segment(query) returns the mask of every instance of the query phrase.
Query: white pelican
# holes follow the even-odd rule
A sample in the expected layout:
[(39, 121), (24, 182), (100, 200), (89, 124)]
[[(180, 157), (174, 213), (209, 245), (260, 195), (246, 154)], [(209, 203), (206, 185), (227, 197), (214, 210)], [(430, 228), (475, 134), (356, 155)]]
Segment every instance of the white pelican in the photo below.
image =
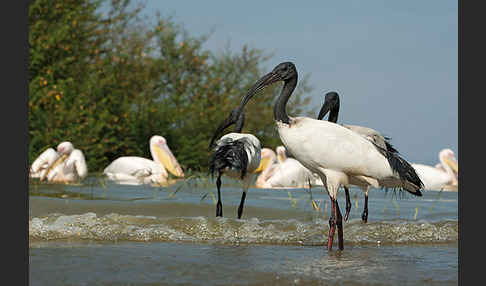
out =
[(256, 180), (255, 186), (258, 188), (273, 188), (267, 181), (274, 173), (278, 168), (278, 163), (275, 152), (269, 148), (261, 148), (261, 159), (258, 168), (252, 172), (257, 173), (262, 172), (258, 176)]
[(351, 130), (331, 122), (304, 117), (289, 117), (286, 111), (286, 104), (297, 84), (298, 75), (294, 64), (290, 62), (285, 62), (276, 66), (273, 70), (258, 80), (245, 96), (238, 107), (237, 112), (241, 112), (243, 108), (253, 95), (267, 86), (278, 81), (283, 81), (284, 85), (274, 107), (274, 117), (281, 141), (294, 158), (311, 171), (319, 175), (331, 199), (332, 214), (329, 220), (330, 227), (327, 248), (331, 251), (336, 224), (338, 229), (338, 243), (340, 251), (344, 248), (343, 239), (342, 217), (336, 200), (339, 186), (343, 185), (349, 187), (348, 174), (378, 186), (378, 180), (383, 180), (389, 185), (393, 183), (395, 187), (404, 189), (415, 195), (421, 196), (420, 189), (423, 185), (418, 175), (410, 164), (396, 154), (379, 147)]
[(288, 157), (286, 153), (286, 150), (284, 146), (277, 146), (276, 149), (277, 159), (278, 163), (282, 164)]
[(184, 177), (183, 171), (175, 157), (170, 150), (164, 137), (157, 135), (153, 135), (150, 140), (150, 150), (153, 160), (141, 157), (133, 156), (125, 156), (117, 158), (105, 168), (103, 172), (109, 179), (121, 184), (128, 184), (132, 185), (147, 184), (162, 185), (167, 183), (168, 174), (167, 170), (176, 177)]
[[(222, 122), (214, 134), (210, 144), (210, 148), (215, 144), (210, 159), (209, 170), (212, 177), (217, 173), (217, 179), (216, 183), (218, 194), (218, 200), (216, 208), (216, 216), (223, 216), (222, 212), (221, 191), (220, 193), (221, 183), (221, 175), (225, 175), (242, 181), (243, 191), (237, 215), (239, 220), (241, 218), (247, 191), (255, 175), (254, 171), (259, 167), (261, 156), (261, 146), (260, 142), (253, 134), (241, 133), (244, 123), (244, 113), (242, 112), (235, 116), (236, 112), (232, 111), (229, 118)], [(237, 123), (234, 132), (225, 135), (215, 142), (216, 138), (223, 132), (225, 128), (234, 123)]]
[(31, 177), (38, 178), (42, 181), (46, 179), (50, 182), (57, 182), (68, 183), (78, 181), (84, 179), (87, 175), (88, 171), (84, 155), (79, 149), (74, 149), (73, 144), (70, 142), (66, 141), (61, 143), (57, 147), (57, 152), (50, 148), (43, 152), (33, 163), (31, 167)]
[[(388, 137), (385, 137), (375, 130), (371, 128), (355, 125), (348, 125), (342, 124), (340, 125), (357, 133), (378, 146), (390, 152), (399, 154), (398, 152), (391, 144)], [(325, 100), (318, 115), (317, 119), (321, 121), (328, 112), (329, 112), (328, 122), (337, 123), (340, 105), (339, 95), (335, 92), (328, 92), (325, 96)], [(350, 185), (357, 185), (365, 194), (365, 198), (364, 207), (362, 215), (362, 221), (366, 224), (368, 215), (368, 196), (371, 185), (356, 178), (351, 178)], [(351, 207), (351, 203), (349, 195), (349, 189), (345, 186), (344, 186), (346, 197), (346, 213), (343, 220), (347, 221)]]
[(52, 148), (48, 148), (35, 159), (30, 168), (29, 175), (32, 178), (39, 178), (44, 177), (44, 175), (50, 165), (51, 165), (59, 158), (59, 154)]
[(320, 178), (315, 178), (312, 172), (305, 167), (297, 160), (293, 158), (287, 157), (285, 147), (283, 146), (278, 146), (276, 149), (277, 156), (279, 163), (276, 169), (271, 177), (267, 179), (267, 184), (274, 188), (308, 188), (310, 187), (309, 183), (313, 184), (313, 182), (317, 180), (320, 181)]
[(424, 184), (424, 189), (429, 190), (439, 190), (451, 188), (452, 189), (457, 188), (458, 182), (457, 176), (458, 172), (458, 162), (453, 151), (450, 149), (444, 149), (439, 152), (439, 161), (441, 162), (434, 167), (422, 164), (412, 163), (412, 167), (413, 166), (420, 177)]

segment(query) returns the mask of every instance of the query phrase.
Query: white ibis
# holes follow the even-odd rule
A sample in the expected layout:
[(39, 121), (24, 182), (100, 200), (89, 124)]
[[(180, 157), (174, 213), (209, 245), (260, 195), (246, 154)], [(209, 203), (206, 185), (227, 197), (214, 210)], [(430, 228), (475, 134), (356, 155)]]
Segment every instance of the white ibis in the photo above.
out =
[[(398, 151), (393, 147), (389, 141), (390, 138), (384, 136), (374, 129), (356, 125), (350, 125), (342, 124), (342, 126), (351, 130), (357, 133), (379, 147), (393, 153), (398, 153)], [(318, 115), (317, 119), (321, 121), (328, 112), (329, 112), (328, 122), (337, 123), (340, 106), (340, 99), (337, 92), (334, 91), (326, 93), (324, 103)], [(364, 208), (362, 215), (362, 221), (366, 224), (368, 216), (368, 196), (371, 184), (363, 181), (353, 177), (352, 176), (350, 184), (355, 185), (362, 189), (365, 194)], [(346, 212), (344, 218), (345, 221), (347, 221), (351, 207), (351, 204), (349, 194), (349, 189), (345, 186), (343, 186), (346, 194)]]
[(259, 91), (269, 85), (282, 80), (284, 85), (274, 107), (274, 118), (281, 141), (294, 158), (311, 171), (319, 175), (331, 199), (332, 214), (329, 220), (330, 227), (327, 248), (331, 252), (336, 225), (338, 229), (338, 242), (340, 251), (344, 248), (342, 218), (337, 201), (337, 193), (341, 185), (349, 187), (349, 176), (353, 176), (377, 185), (379, 180), (383, 180), (389, 185), (393, 184), (397, 188), (405, 189), (415, 195), (421, 195), (420, 189), (424, 185), (411, 165), (398, 155), (381, 148), (349, 129), (331, 122), (305, 117), (289, 117), (286, 111), (286, 105), (297, 84), (298, 74), (294, 64), (290, 62), (283, 62), (278, 65), (269, 73), (259, 79), (244, 97), (236, 111), (241, 112), (246, 103)]
[[(225, 175), (229, 177), (241, 180), (243, 187), (243, 191), (237, 215), (239, 220), (241, 218), (247, 191), (256, 174), (253, 172), (259, 167), (261, 156), (261, 145), (259, 140), (253, 134), (241, 133), (245, 120), (243, 112), (237, 114), (235, 111), (232, 111), (229, 118), (222, 122), (214, 134), (209, 147), (214, 147), (210, 159), (209, 170), (212, 177), (217, 173), (217, 178), (216, 183), (218, 194), (218, 200), (216, 208), (216, 216), (223, 216), (222, 210), (221, 193), (221, 176)], [(224, 130), (227, 127), (232, 124), (236, 124), (234, 132), (227, 134), (216, 140)]]

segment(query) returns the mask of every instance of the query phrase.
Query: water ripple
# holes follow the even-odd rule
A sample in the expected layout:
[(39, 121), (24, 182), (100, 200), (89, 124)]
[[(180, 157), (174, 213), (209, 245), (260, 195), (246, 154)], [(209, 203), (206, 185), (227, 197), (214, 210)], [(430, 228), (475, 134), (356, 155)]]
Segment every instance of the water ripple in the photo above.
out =
[[(170, 241), (234, 243), (316, 245), (324, 244), (327, 240), (328, 222), (321, 219), (315, 219), (309, 222), (304, 222), (292, 219), (282, 220), (260, 220), (256, 218), (246, 219), (195, 217), (179, 217), (159, 218), (152, 216), (145, 216), (123, 215), (113, 213), (98, 217), (95, 213), (90, 212), (78, 215), (65, 215), (56, 213), (43, 217), (33, 217), (29, 222), (29, 239), (40, 240), (71, 239), (114, 241), (122, 240), (131, 241)], [(358, 219), (344, 223), (344, 235), (345, 243), (365, 244), (370, 243), (389, 244), (450, 242), (458, 240), (458, 221), (448, 220), (436, 222), (399, 220), (395, 221), (383, 221), (364, 224)]]

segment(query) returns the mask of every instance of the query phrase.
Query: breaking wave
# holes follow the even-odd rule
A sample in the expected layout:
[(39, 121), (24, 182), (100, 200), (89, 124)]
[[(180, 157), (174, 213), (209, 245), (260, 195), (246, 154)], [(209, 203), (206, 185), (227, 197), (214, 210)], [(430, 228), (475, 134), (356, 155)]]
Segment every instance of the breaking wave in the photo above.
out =
[[(122, 215), (113, 213), (98, 217), (95, 213), (89, 212), (78, 215), (65, 215), (57, 213), (50, 214), (45, 217), (34, 217), (29, 220), (29, 239), (35, 240), (77, 239), (86, 240), (118, 241), (209, 242), (236, 244), (240, 243), (267, 244), (322, 245), (327, 241), (327, 234), (329, 229), (328, 222), (322, 219), (316, 219), (306, 222), (291, 219), (283, 220), (260, 220), (256, 218), (247, 219), (194, 217), (180, 217), (160, 218), (149, 216)], [(450, 220), (435, 222), (396, 220), (392, 221), (369, 222), (364, 225), (358, 218), (344, 223), (344, 235), (345, 243), (365, 244), (370, 243), (388, 244), (453, 242), (458, 240), (458, 221)]]

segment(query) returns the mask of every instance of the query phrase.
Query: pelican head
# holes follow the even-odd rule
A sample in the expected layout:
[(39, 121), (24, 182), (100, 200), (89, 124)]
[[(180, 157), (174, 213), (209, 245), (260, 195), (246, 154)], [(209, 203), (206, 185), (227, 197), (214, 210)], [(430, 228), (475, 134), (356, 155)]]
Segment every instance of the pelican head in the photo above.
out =
[(326, 92), (324, 104), (321, 108), (321, 109), (317, 118), (318, 120), (322, 120), (326, 114), (330, 111), (331, 111), (330, 115), (329, 116), (329, 121), (332, 122), (336, 123), (337, 121), (339, 110), (340, 105), (339, 96), (337, 92), (332, 91), (327, 93)]
[(67, 154), (67, 155), (71, 153), (74, 149), (72, 142), (66, 141), (61, 143), (57, 146), (57, 152), (61, 155)]
[(279, 163), (281, 163), (287, 159), (286, 150), (287, 149), (283, 146), (278, 146), (276, 147), (277, 159)]
[(181, 167), (169, 148), (166, 140), (163, 136), (155, 135), (150, 138), (150, 149), (153, 157), (155, 161), (161, 164), (172, 174), (178, 177), (185, 177)]
[(68, 141), (65, 141), (58, 144), (57, 148), (57, 152), (59, 156), (59, 157), (50, 164), (46, 169), (46, 170), (40, 178), (41, 181), (44, 181), (58, 165), (62, 164), (70, 155), (74, 148), (72, 143)]
[(450, 167), (452, 168), (457, 175), (458, 171), (458, 161), (456, 157), (455, 158), (455, 153), (450, 149), (446, 148), (448, 149), (444, 149), (439, 152), (439, 159), (440, 161), (445, 163)]
[(262, 148), (261, 151), (261, 158), (260, 163), (257, 169), (254, 170), (253, 173), (257, 173), (261, 172), (267, 168), (270, 165), (274, 163), (276, 157), (275, 153), (272, 149), (268, 148)]

